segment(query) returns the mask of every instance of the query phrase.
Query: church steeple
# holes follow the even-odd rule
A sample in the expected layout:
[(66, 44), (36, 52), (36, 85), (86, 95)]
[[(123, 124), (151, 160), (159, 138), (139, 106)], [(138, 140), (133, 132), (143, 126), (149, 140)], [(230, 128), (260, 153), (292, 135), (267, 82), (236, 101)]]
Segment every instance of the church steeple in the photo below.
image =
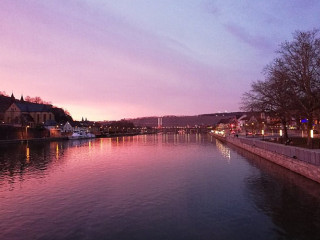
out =
[(15, 98), (13, 94), (13, 93), (12, 91), (11, 97), (11, 101), (12, 103), (15, 102)]
[(24, 99), (22, 94), (20, 100), (22, 102), (24, 102)]

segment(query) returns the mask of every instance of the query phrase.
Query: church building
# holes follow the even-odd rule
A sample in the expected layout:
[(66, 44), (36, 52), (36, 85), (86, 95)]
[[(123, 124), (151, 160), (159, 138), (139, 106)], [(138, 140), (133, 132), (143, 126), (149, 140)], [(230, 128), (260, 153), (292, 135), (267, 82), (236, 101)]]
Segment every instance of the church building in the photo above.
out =
[[(55, 120), (52, 111), (52, 105), (42, 104), (33, 103), (24, 101), (22, 96), (20, 100), (13, 100), (9, 108), (5, 111), (4, 116), (4, 121), (6, 124), (10, 124), (18, 126), (28, 126), (33, 127), (39, 124), (43, 124), (50, 120)], [(14, 99), (13, 94), (10, 98)]]

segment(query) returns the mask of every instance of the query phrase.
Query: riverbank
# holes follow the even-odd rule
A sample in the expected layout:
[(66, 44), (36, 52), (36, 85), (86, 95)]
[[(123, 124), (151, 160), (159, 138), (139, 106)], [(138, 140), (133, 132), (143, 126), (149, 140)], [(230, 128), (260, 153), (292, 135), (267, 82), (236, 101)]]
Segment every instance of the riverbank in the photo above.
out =
[(21, 143), (34, 142), (47, 141), (45, 142), (54, 141), (59, 141), (68, 140), (68, 137), (48, 137), (44, 138), (38, 138), (22, 139), (18, 139), (4, 140), (0, 140), (0, 144), (12, 144)]
[(320, 151), (318, 150), (305, 149), (297, 147), (287, 146), (263, 141), (260, 139), (254, 139), (238, 137), (230, 136), (224, 136), (216, 134), (212, 134), (212, 136), (219, 140), (223, 142), (229, 143), (235, 146), (246, 150), (252, 153), (279, 165), (301, 175), (319, 183), (320, 183)]
[[(64, 141), (69, 140), (67, 136), (63, 136), (65, 137), (50, 137), (38, 138), (20, 139), (1, 140), (0, 141), (0, 145), (5, 144), (14, 144), (32, 142), (41, 142), (46, 141), (44, 142), (57, 141)], [(119, 137), (130, 136), (143, 135), (145, 134), (135, 133), (117, 133), (117, 134), (99, 135), (96, 136), (96, 138), (108, 138)]]

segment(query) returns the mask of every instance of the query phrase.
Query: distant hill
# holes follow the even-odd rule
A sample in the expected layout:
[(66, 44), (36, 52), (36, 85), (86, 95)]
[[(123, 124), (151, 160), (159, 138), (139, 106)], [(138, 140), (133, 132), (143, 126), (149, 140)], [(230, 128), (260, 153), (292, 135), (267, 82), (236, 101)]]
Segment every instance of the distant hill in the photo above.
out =
[[(206, 114), (191, 116), (163, 116), (162, 119), (162, 126), (165, 127), (184, 127), (188, 126), (192, 127), (195, 126), (211, 126), (216, 124), (222, 119), (227, 119), (235, 117), (239, 118), (240, 116), (244, 114), (244, 112), (232, 112), (230, 113), (218, 113)], [(128, 119), (124, 119), (131, 122), (136, 126), (143, 127), (157, 127), (158, 125), (158, 117), (147, 117)]]

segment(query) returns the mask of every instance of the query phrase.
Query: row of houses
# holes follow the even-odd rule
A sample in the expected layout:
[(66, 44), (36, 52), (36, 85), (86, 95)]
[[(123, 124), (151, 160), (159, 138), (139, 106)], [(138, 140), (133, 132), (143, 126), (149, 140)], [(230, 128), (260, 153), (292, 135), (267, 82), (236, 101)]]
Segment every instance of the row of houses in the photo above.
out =
[[(250, 113), (244, 113), (220, 120), (216, 125), (216, 130), (220, 131), (227, 130), (236, 133), (250, 133), (254, 134), (261, 133), (262, 130), (267, 131), (277, 130), (282, 128), (280, 119), (278, 117), (269, 115), (263, 112), (259, 113), (260, 112), (252, 112)], [(292, 118), (290, 122), (288, 127), (292, 129), (297, 129), (298, 125), (296, 120)]]
[[(220, 131), (225, 130), (236, 133), (248, 133), (257, 134), (262, 133), (262, 129), (265, 132), (272, 132), (278, 131), (283, 128), (281, 121), (278, 117), (273, 115), (269, 115), (264, 112), (248, 112), (229, 117), (221, 120), (216, 124), (216, 130)], [(309, 119), (305, 119), (298, 116), (292, 116), (287, 124), (287, 128), (291, 130), (306, 130), (306, 125)], [(318, 130), (320, 129), (319, 120), (316, 116), (313, 122), (313, 129)]]
[(21, 96), (20, 100), (14, 98), (13, 93), (10, 97), (0, 95), (0, 140), (40, 138), (49, 137), (66, 137), (71, 135), (75, 130), (85, 132), (90, 132), (96, 135), (100, 135), (102, 130), (101, 128), (101, 124), (83, 119), (80, 121), (74, 121), (71, 116), (67, 115), (63, 109), (55, 107), (49, 104), (44, 104), (34, 103), (26, 101)]
[[(91, 122), (83, 120), (81, 121), (73, 121), (72, 117), (66, 114), (62, 108), (55, 107), (50, 104), (42, 104), (25, 101), (22, 95), (20, 99), (16, 99), (12, 93), (11, 97), (0, 95), (0, 125), (3, 133), (5, 132), (4, 129), (10, 129), (11, 132), (17, 132), (12, 134), (13, 138), (22, 138), (23, 129), (29, 128), (29, 134), (31, 134), (31, 129), (46, 129), (47, 132), (40, 135), (57, 137), (70, 134), (76, 129), (86, 131), (89, 129), (95, 130)], [(7, 134), (2, 134), (1, 138), (7, 138), (8, 134)]]
[[(11, 97), (0, 95), (0, 139), (25, 138), (26, 132), (30, 135), (38, 129), (46, 130), (45, 137), (57, 137), (69, 135), (76, 130), (86, 132), (90, 132), (96, 135), (100, 135), (114, 133), (124, 133), (136, 130), (132, 122), (124, 121), (107, 122), (103, 123), (89, 121), (85, 118), (80, 121), (74, 121), (71, 116), (68, 116), (62, 108), (55, 107), (50, 104), (42, 104), (25, 101), (22, 95), (20, 99), (16, 99), (12, 93)], [(12, 132), (16, 132), (16, 134), (11, 134)]]

